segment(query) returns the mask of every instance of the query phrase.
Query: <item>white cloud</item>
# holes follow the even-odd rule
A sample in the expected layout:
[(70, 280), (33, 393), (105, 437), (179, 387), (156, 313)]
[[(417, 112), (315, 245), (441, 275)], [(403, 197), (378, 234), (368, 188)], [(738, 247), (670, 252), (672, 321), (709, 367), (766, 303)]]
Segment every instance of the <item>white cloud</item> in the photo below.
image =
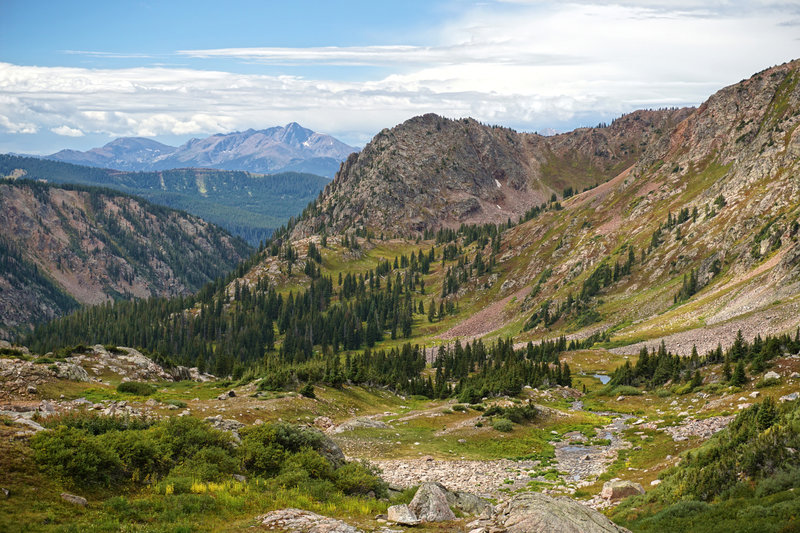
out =
[(85, 135), (80, 129), (72, 128), (63, 124), (62, 126), (52, 128), (49, 130), (56, 134), (61, 136), (76, 137), (81, 137)]
[[(6, 132), (14, 134), (34, 134), (38, 132), (38, 129), (36, 125), (31, 123), (26, 123), (12, 122), (7, 116), (0, 114), (0, 127), (4, 129)], [(0, 108), (2, 108), (2, 104), (0, 104)]]
[(740, 2), (683, 0), (673, 4), (664, 0), (620, 0), (612, 4), (600, 1), (564, 4), (518, 0), (469, 10), (457, 19), (441, 24), (428, 46), (378, 46), (287, 48), (227, 48), (181, 51), (176, 54), (194, 62), (214, 59), (216, 65), (229, 61), (300, 66), (292, 72), (317, 73), (303, 68), (321, 65), (379, 66), (390, 74), (370, 79), (371, 69), (350, 69), (347, 82), (296, 76), (271, 76), (185, 68), (145, 68), (97, 69), (22, 66), (0, 63), (0, 128), (12, 133), (33, 133), (41, 128), (63, 134), (69, 131), (116, 136), (196, 135), (247, 128), (260, 128), (296, 121), (308, 127), (365, 143), (373, 133), (420, 113), (435, 112), (451, 117), (472, 116), (482, 121), (535, 130), (601, 116), (606, 118), (638, 108), (700, 103), (715, 90), (769, 66), (800, 56), (800, 47), (794, 28), (785, 22), (795, 19), (796, 5), (762, 0), (755, 10)]

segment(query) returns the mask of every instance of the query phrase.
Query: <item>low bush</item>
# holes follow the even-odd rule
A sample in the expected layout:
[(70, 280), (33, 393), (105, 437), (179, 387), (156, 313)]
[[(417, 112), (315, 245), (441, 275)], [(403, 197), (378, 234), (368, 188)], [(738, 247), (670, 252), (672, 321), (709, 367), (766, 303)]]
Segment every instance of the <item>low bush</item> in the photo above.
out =
[(153, 394), (156, 392), (156, 388), (152, 384), (141, 382), (130, 381), (121, 383), (117, 387), (117, 391), (121, 393), (127, 393), (142, 396), (148, 396)]
[(503, 432), (509, 432), (513, 430), (513, 422), (506, 418), (495, 418), (492, 422), (492, 426), (495, 430)]

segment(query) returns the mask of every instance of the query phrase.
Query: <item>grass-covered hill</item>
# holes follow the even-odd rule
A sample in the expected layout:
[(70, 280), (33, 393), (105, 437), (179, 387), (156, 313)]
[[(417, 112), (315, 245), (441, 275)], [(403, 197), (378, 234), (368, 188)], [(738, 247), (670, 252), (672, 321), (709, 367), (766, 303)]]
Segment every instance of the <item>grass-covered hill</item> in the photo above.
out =
[(313, 174), (290, 172), (266, 175), (245, 172), (208, 169), (179, 169), (148, 172), (128, 172), (76, 165), (43, 159), (4, 155), (0, 155), (0, 176), (21, 177), (57, 184), (78, 184), (105, 187), (140, 196), (156, 204), (186, 211), (224, 228), (255, 246), (269, 238), (274, 230), (286, 224), (289, 218), (300, 212), (331, 180)]

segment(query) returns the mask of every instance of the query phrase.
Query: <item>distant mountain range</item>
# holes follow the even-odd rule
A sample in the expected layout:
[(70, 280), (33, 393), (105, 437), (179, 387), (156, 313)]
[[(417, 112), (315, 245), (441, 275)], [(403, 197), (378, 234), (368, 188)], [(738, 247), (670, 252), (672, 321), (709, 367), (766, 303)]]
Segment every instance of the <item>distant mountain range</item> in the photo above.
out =
[(262, 130), (249, 130), (224, 134), (216, 134), (204, 139), (192, 139), (177, 148), (145, 138), (135, 137), (119, 138), (103, 146), (86, 151), (62, 150), (43, 158), (69, 163), (128, 171), (154, 171), (178, 168), (211, 168), (223, 170), (238, 170), (258, 173), (301, 172), (333, 177), (342, 162), (352, 153), (359, 150), (325, 134), (318, 133), (292, 122), (284, 127), (274, 127)]

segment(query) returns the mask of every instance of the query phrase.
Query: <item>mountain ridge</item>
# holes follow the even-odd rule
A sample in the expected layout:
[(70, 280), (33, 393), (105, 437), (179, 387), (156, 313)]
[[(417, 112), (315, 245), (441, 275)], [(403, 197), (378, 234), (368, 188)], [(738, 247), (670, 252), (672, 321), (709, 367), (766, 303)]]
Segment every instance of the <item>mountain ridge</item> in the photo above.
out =
[(251, 129), (226, 133), (218, 133), (205, 138), (193, 138), (177, 148), (142, 137), (124, 137), (116, 139), (103, 146), (84, 151), (64, 150), (43, 157), (47, 159), (126, 171), (154, 171), (193, 167), (248, 171), (256, 173), (275, 173), (283, 171), (307, 172), (332, 177), (346, 157), (357, 149), (347, 145), (331, 136), (313, 131), (293, 122), (283, 126), (277, 126), (260, 130)]
[(185, 296), (232, 269), (253, 250), (243, 242), (197, 216), (152, 204), (142, 199), (107, 189), (69, 185), (54, 185), (24, 180), (1, 180), (0, 185), (0, 243), (6, 252), (0, 273), (0, 334), (8, 335), (10, 331), (23, 329), (32, 323), (58, 316), (80, 304), (98, 304), (114, 299), (146, 298), (152, 296)]
[(312, 213), (299, 223), (295, 236), (314, 233), (324, 227), (331, 233), (362, 226), (376, 230), (412, 234), (443, 227), (457, 228), (461, 223), (516, 220), (528, 210), (568, 191), (577, 192), (608, 180), (634, 163), (652, 137), (660, 135), (685, 118), (692, 110), (685, 108), (656, 111), (637, 111), (620, 117), (607, 127), (585, 128), (547, 137), (496, 126), (486, 126), (472, 119), (451, 120), (432, 114), (415, 117), (393, 128), (383, 130), (359, 152), (351, 155), (318, 200)]

